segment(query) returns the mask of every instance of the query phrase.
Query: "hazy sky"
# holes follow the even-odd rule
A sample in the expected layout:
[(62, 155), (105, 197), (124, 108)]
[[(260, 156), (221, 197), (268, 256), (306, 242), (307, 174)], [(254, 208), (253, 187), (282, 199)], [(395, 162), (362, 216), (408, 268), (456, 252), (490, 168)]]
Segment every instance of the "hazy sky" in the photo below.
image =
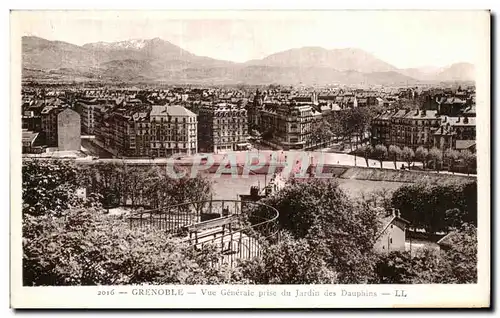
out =
[(441, 12), (431, 11), (250, 11), (207, 11), (189, 12), (185, 11), (127, 12), (99, 11), (39, 12), (22, 12), (23, 18), (19, 26), (22, 35), (33, 35), (52, 40), (64, 41), (79, 45), (99, 41), (110, 42), (133, 39), (148, 39), (158, 37), (171, 42), (195, 54), (239, 62), (265, 57), (270, 54), (289, 49), (307, 46), (318, 46), (328, 49), (352, 47), (362, 49), (399, 68), (430, 66), (444, 66), (457, 62), (468, 62), (476, 64), (485, 48), (485, 41), (489, 39), (489, 15), (484, 12), (448, 11)]

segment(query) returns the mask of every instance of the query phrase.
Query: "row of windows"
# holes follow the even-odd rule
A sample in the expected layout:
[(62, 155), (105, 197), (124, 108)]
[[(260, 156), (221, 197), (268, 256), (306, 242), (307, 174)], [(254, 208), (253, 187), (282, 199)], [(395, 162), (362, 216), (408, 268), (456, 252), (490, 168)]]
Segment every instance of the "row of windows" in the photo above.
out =
[(176, 138), (172, 138), (172, 136), (145, 136), (142, 138), (138, 135), (136, 139), (135, 136), (131, 136), (130, 139), (131, 142), (143, 140), (147, 142), (148, 141), (166, 141), (170, 140), (175, 141), (187, 141), (190, 139), (196, 139), (196, 136), (188, 136), (192, 138), (187, 138), (187, 136), (177, 136)]
[[(393, 124), (400, 124), (417, 126), (431, 126), (438, 125), (440, 122), (440, 120), (410, 120), (406, 119), (400, 120), (399, 119), (395, 120), (394, 119), (390, 122)], [(379, 122), (376, 123), (379, 124)]]
[[(196, 148), (196, 143), (192, 142), (193, 143), (185, 143), (165, 142), (152, 142), (147, 144), (146, 143), (146, 147), (140, 147), (144, 149), (145, 149), (149, 148), (147, 146), (150, 146), (150, 148), (165, 148), (169, 149), (182, 148), (188, 148), (188, 147), (192, 148)], [(130, 148), (136, 148), (136, 146), (141, 144), (131, 143), (130, 144)]]
[(182, 121), (180, 121), (178, 117), (173, 118), (171, 117), (160, 117), (160, 120), (158, 120), (158, 117), (156, 117), (154, 122), (157, 122), (164, 123), (162, 122), (178, 123), (178, 122), (187, 123), (187, 122), (192, 123), (196, 121), (197, 120), (193, 117), (188, 117), (189, 120), (188, 121), (186, 117), (182, 117)]
[[(186, 128), (187, 126), (192, 127), (196, 127), (196, 123), (189, 124), (182, 124), (182, 126), (179, 124), (173, 124), (169, 123), (163, 124), (143, 124), (139, 123), (138, 125), (137, 123), (136, 129), (143, 129), (166, 128), (172, 128), (181, 127)], [(133, 125), (132, 128), (134, 127)]]
[(215, 120), (215, 124), (245, 124), (249, 121), (245, 120), (236, 119), (234, 120)]
[(245, 141), (245, 139), (244, 138), (240, 138), (234, 137), (233, 138), (229, 137), (230, 138), (214, 138), (214, 143), (223, 142), (221, 143), (228, 142), (238, 142)]

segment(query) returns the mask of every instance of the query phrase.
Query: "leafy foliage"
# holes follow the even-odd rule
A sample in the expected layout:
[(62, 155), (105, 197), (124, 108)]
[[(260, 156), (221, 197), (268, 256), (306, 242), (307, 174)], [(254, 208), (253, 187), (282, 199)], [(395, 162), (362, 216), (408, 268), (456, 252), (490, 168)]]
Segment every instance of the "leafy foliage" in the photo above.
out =
[(332, 131), (331, 130), (331, 124), (327, 121), (324, 119), (322, 120), (321, 120), (319, 124), (314, 127), (311, 133), (308, 141), (309, 143), (314, 145), (319, 144), (330, 141), (333, 135)]
[(416, 255), (412, 255), (408, 252), (392, 252), (388, 254), (380, 255), (375, 267), (374, 283), (393, 284), (428, 284), (432, 283), (449, 284), (456, 284), (477, 283), (477, 229), (473, 226), (465, 223), (455, 232), (450, 233), (451, 237), (448, 243), (448, 248), (440, 251), (428, 249), (418, 250)]
[(82, 203), (76, 193), (79, 183), (78, 169), (72, 163), (64, 161), (53, 162), (41, 160), (27, 160), (23, 162), (22, 171), (22, 186), (23, 214), (28, 214), (34, 216), (44, 215), (50, 213), (57, 216), (67, 209), (78, 204)]
[(364, 145), (360, 147), (355, 151), (357, 155), (361, 156), (365, 159), (366, 165), (368, 168), (369, 166), (369, 159), (373, 154), (374, 149), (373, 148), (371, 145)]
[(378, 160), (380, 164), (380, 168), (382, 168), (383, 161), (388, 157), (388, 152), (387, 148), (383, 145), (376, 145), (374, 149), (373, 150), (372, 156), (377, 160)]
[[(409, 185), (405, 185), (399, 188), (393, 193), (392, 202), (393, 207), (401, 211), (402, 217), (410, 221), (413, 227), (422, 228), (432, 233), (440, 231), (445, 231), (465, 222), (473, 224), (477, 224), (477, 182), (461, 183), (436, 184), (422, 182)], [(458, 213), (453, 209), (458, 209)]]
[(442, 163), (443, 157), (443, 151), (435, 147), (434, 147), (428, 151), (428, 160), (433, 163), (433, 166), (436, 171), (439, 171), (439, 168)]
[(196, 251), (167, 236), (164, 232), (149, 232), (129, 229), (126, 222), (115, 217), (106, 215), (99, 211), (90, 209), (73, 209), (64, 218), (38, 218), (39, 225), (44, 231), (24, 243), (23, 272), (24, 285), (85, 285), (156, 284), (200, 284), (223, 283), (226, 278), (209, 265), (218, 258), (215, 250), (208, 249)]
[(438, 252), (436, 251), (425, 249), (427, 250), (420, 250), (413, 256), (407, 251), (402, 252), (398, 251), (394, 251), (387, 254), (381, 254), (375, 267), (375, 282), (383, 284), (428, 284), (436, 282), (438, 278), (439, 256)]
[[(219, 252), (209, 247), (199, 250), (184, 245), (162, 232), (149, 232), (129, 229), (125, 220), (105, 214), (98, 200), (102, 197), (89, 192), (86, 198), (79, 197), (75, 191), (82, 184), (87, 185), (89, 189), (104, 193), (129, 194), (134, 191), (139, 192), (132, 195), (141, 196), (143, 190), (130, 182), (136, 182), (145, 186), (168, 186), (169, 182), (157, 183), (165, 179), (155, 171), (149, 171), (145, 179), (143, 172), (124, 166), (100, 166), (98, 171), (81, 170), (69, 162), (39, 161), (25, 161), (23, 167), (23, 285), (65, 285), (162, 284), (201, 284), (222, 283), (235, 279), (231, 271), (224, 266), (218, 267), (211, 266), (219, 257)], [(200, 197), (210, 193), (210, 185), (201, 178), (181, 179), (173, 186), (162, 190), (161, 194), (167, 193), (172, 201), (182, 201), (187, 198)], [(98, 172), (93, 178), (91, 172)], [(124, 201), (124, 197), (120, 197), (120, 202)]]
[(413, 150), (412, 149), (408, 147), (404, 147), (402, 150), (401, 156), (403, 160), (407, 163), (408, 167), (409, 168), (412, 164), (413, 163), (415, 158), (415, 154)]
[(199, 201), (209, 199), (212, 192), (211, 184), (208, 179), (200, 175), (192, 178), (188, 175), (182, 178), (176, 179), (169, 176), (167, 171), (157, 166), (153, 166), (150, 168), (142, 168), (128, 166), (124, 164), (105, 164), (98, 164), (88, 167), (85, 173), (85, 185), (89, 188), (90, 192), (100, 193), (103, 197), (102, 205), (109, 206), (115, 206), (128, 204), (135, 205), (143, 205), (157, 208), (182, 203), (189, 201)]
[(421, 146), (417, 148), (415, 152), (415, 160), (421, 162), (422, 162), (424, 168), (426, 167), (426, 163), (428, 159), (428, 150)]
[(451, 171), (454, 172), (454, 169), (456, 164), (458, 160), (460, 155), (458, 151), (453, 149), (447, 149), (444, 154), (444, 158), (447, 160)]
[(325, 261), (319, 251), (314, 248), (306, 239), (295, 239), (290, 235), (286, 233), (282, 233), (280, 242), (265, 249), (262, 257), (242, 262), (240, 266), (240, 270), (247, 279), (256, 284), (332, 284), (336, 282), (336, 275)]
[(366, 282), (371, 273), (373, 245), (380, 226), (374, 213), (363, 206), (353, 203), (339, 187), (336, 181), (331, 179), (309, 179), (305, 182), (291, 181), (290, 185), (272, 197), (266, 199), (265, 203), (274, 207), (280, 212), (279, 221), (281, 228), (290, 232), (295, 239), (306, 239), (313, 248), (321, 254), (323, 258), (337, 274), (339, 282), (346, 283)]
[(449, 248), (445, 249), (442, 262), (440, 263), (441, 276), (442, 278), (441, 283), (453, 283), (458, 284), (473, 283), (477, 282), (477, 228), (473, 225), (466, 223), (464, 223), (460, 228), (450, 234), (449, 243)]
[(370, 130), (371, 121), (376, 115), (379, 110), (375, 107), (357, 107), (355, 108), (345, 109), (341, 111), (332, 112), (327, 119), (330, 125), (330, 131), (337, 136), (342, 136), (343, 140), (347, 139), (350, 145), (354, 136), (358, 136), (358, 142), (361, 142), (360, 138), (368, 131)]
[(476, 155), (469, 151), (470, 150), (466, 150), (461, 152), (459, 157), (464, 163), (467, 169), (467, 174), (469, 175), (471, 171), (473, 171), (476, 167), (477, 164), (476, 159)]
[(393, 145), (390, 145), (388, 151), (388, 155), (392, 160), (394, 164), (394, 168), (397, 169), (397, 162), (398, 158), (400, 158), (402, 154), (402, 150), (397, 146)]

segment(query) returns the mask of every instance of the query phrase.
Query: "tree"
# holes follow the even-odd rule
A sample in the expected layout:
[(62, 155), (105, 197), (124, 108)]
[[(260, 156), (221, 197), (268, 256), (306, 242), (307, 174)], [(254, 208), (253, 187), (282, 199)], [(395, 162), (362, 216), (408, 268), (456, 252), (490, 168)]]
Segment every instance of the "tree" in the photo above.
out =
[[(211, 184), (208, 179), (197, 175), (194, 179), (187, 175), (183, 178), (175, 179), (168, 175), (166, 171), (158, 166), (152, 166), (148, 168), (140, 168), (129, 166), (125, 164), (111, 164), (106, 163), (93, 165), (86, 173), (84, 179), (90, 192), (98, 193), (102, 195), (102, 204), (107, 207), (130, 203), (134, 206), (138, 204), (150, 206), (156, 208), (183, 203), (189, 201), (198, 201), (207, 200), (210, 196), (212, 192)], [(174, 168), (178, 173), (178, 169)]]
[(358, 145), (367, 130), (368, 132), (371, 119), (374, 116), (371, 110), (367, 107), (360, 107), (334, 112), (327, 118), (330, 125), (330, 129), (335, 135), (339, 135), (343, 137), (343, 140), (347, 139), (352, 151), (352, 142), (353, 136), (357, 136), (356, 145)]
[(306, 239), (312, 248), (316, 250), (338, 275), (339, 282), (346, 283), (365, 282), (372, 273), (373, 258), (373, 245), (380, 226), (377, 217), (368, 209), (353, 203), (339, 187), (336, 181), (331, 179), (308, 179), (305, 183), (292, 180), (288, 185), (276, 194), (264, 200), (264, 203), (274, 207), (280, 212), (278, 220), (281, 228), (290, 232), (295, 239)]
[(459, 157), (459, 152), (451, 148), (446, 150), (444, 156), (448, 162), (450, 172), (451, 170), (452, 172), (453, 173), (454, 173), (456, 162), (458, 161)]
[(473, 153), (468, 150), (467, 150), (460, 152), (460, 158), (464, 163), (466, 167), (467, 175), (469, 175), (471, 170), (476, 167), (476, 157)]
[(370, 120), (371, 122), (372, 115), (368, 109), (363, 107), (359, 107), (353, 108), (345, 111), (346, 118), (345, 116), (346, 123), (350, 129), (350, 135), (357, 134), (357, 145), (361, 140), (362, 142), (361, 138), (364, 138), (365, 131), (369, 130)]
[(440, 283), (469, 284), (477, 283), (477, 246), (478, 242), (477, 237), (477, 229), (475, 226), (468, 224), (463, 224), (459, 229), (451, 233), (447, 243), (448, 247), (443, 254), (439, 272), (441, 279)]
[(380, 255), (375, 267), (375, 282), (381, 284), (428, 284), (435, 283), (438, 278), (436, 272), (439, 266), (439, 255), (434, 251), (426, 249), (424, 250), (419, 250), (413, 257), (408, 251), (394, 251), (387, 254)]
[(393, 159), (395, 169), (397, 169), (397, 161), (400, 156), (401, 158), (402, 153), (401, 149), (397, 146), (393, 145), (390, 145), (388, 151), (389, 157)]
[(364, 145), (360, 147), (355, 151), (359, 156), (362, 156), (365, 160), (367, 167), (369, 167), (369, 158), (372, 156), (373, 152), (373, 147), (370, 145)]
[(386, 188), (380, 188), (369, 192), (362, 192), (358, 200), (358, 204), (365, 205), (365, 208), (380, 209), (384, 211), (389, 211), (392, 207), (392, 196), (395, 190)]
[[(201, 198), (211, 194), (210, 183), (201, 177), (191, 179), (169, 180), (164, 171), (154, 167), (146, 173), (125, 166), (101, 165), (81, 169), (68, 162), (27, 160), (23, 165), (23, 285), (74, 285), (155, 284), (217, 284), (242, 279), (223, 265), (215, 267), (211, 265), (219, 261), (221, 252), (209, 246), (197, 250), (167, 236), (165, 232), (131, 230), (123, 218), (105, 214), (99, 201), (101, 195), (95, 195), (94, 190), (112, 195), (119, 194), (124, 201), (127, 193), (131, 175), (143, 179), (145, 186), (138, 195), (142, 197), (152, 194), (152, 200), (164, 205), (184, 202), (187, 197)], [(88, 189), (86, 198), (79, 197), (75, 191), (83, 184)]]
[(67, 213), (67, 217), (55, 218), (38, 218), (37, 223), (43, 230), (38, 235), (23, 240), (23, 282), (24, 286), (105, 285), (146, 284), (207, 284), (228, 282), (221, 271), (210, 265), (219, 259), (219, 253), (211, 247), (199, 250), (181, 243), (177, 240), (170, 238), (162, 231), (151, 231), (131, 230), (123, 219), (104, 215), (99, 210), (87, 209), (73, 209)]
[(348, 131), (349, 127), (347, 127), (347, 123), (345, 121), (345, 116), (343, 111), (335, 111), (337, 112), (333, 112), (328, 115), (327, 119), (330, 125), (330, 129), (338, 142), (338, 137), (342, 137), (342, 141), (343, 140), (347, 137), (349, 132)]
[(317, 135), (317, 139), (318, 138), (320, 143), (324, 145), (325, 141), (327, 146), (330, 142), (333, 135), (332, 131), (331, 130), (331, 125), (324, 119), (323, 119), (318, 127), (313, 132), (313, 134)]
[(33, 160), (29, 159), (23, 161), (22, 172), (22, 188), (23, 214), (29, 214), (34, 216), (38, 216), (48, 214), (59, 215), (71, 207), (82, 203), (80, 198), (76, 194), (76, 190), (80, 185), (78, 169), (73, 163), (66, 161)]
[[(70, 162), (48, 161), (25, 161), (23, 165), (23, 282), (24, 286), (37, 285), (104, 285), (127, 284), (200, 284), (223, 283), (239, 278), (223, 265), (216, 267), (210, 265), (220, 260), (220, 252), (211, 246), (197, 250), (167, 236), (166, 232), (146, 230), (131, 230), (123, 218), (105, 214), (94, 193), (88, 193), (86, 198), (79, 197), (76, 192), (82, 181), (89, 184), (103, 182), (109, 183), (116, 180), (116, 176), (111, 177), (117, 170), (110, 166), (104, 168), (103, 178), (89, 179), (88, 170), (80, 170)], [(181, 192), (190, 187), (187, 185), (176, 190)], [(96, 184), (94, 189), (103, 189), (102, 185)], [(107, 188), (112, 188), (111, 184), (106, 184)]]
[(401, 157), (407, 164), (409, 169), (414, 160), (415, 156), (415, 155), (414, 151), (410, 148), (408, 147), (404, 147), (402, 151)]
[(289, 234), (285, 232), (280, 235), (280, 243), (266, 247), (262, 256), (251, 260), (242, 262), (239, 269), (244, 277), (255, 284), (332, 284), (336, 282), (336, 274), (327, 264), (318, 250), (313, 248), (306, 239), (295, 239)]
[(380, 168), (382, 168), (383, 161), (387, 158), (388, 154), (388, 152), (387, 148), (383, 145), (376, 145), (374, 149), (373, 150), (373, 157), (378, 160), (380, 164)]
[(326, 142), (330, 141), (332, 137), (331, 126), (324, 118), (321, 122), (314, 126), (309, 136), (307, 141), (309, 145), (314, 146), (319, 145), (317, 144), (322, 145)]
[[(477, 224), (477, 182), (438, 183), (419, 182), (409, 185), (405, 185), (399, 188), (393, 193), (392, 200), (392, 207), (400, 210), (403, 218), (409, 220), (415, 228), (419, 228), (424, 229), (428, 232), (433, 233), (440, 231), (447, 231), (465, 222), (473, 224)], [(453, 210), (457, 208), (460, 212)]]
[(415, 160), (421, 162), (422, 162), (424, 170), (426, 167), (426, 163), (428, 155), (428, 151), (422, 146), (420, 146), (416, 149), (415, 154)]
[(211, 199), (213, 193), (212, 188), (212, 182), (207, 178), (198, 174), (195, 178), (190, 178), (189, 176), (177, 180), (173, 180), (175, 184), (174, 189), (174, 200), (175, 204), (189, 202), (194, 202), (193, 205), (198, 213), (200, 213), (204, 203), (202, 202)]
[(436, 172), (439, 172), (439, 166), (442, 162), (443, 156), (443, 154), (441, 150), (435, 147), (434, 147), (428, 151), (428, 156), (431, 162), (433, 162), (434, 170), (435, 168)]

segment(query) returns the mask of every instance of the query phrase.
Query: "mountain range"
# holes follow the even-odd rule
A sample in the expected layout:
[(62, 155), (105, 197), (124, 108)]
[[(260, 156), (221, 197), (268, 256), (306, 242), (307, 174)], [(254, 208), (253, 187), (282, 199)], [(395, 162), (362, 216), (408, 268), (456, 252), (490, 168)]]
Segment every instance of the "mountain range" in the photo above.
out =
[(353, 48), (328, 50), (320, 47), (306, 47), (293, 49), (273, 54), (261, 59), (238, 63), (196, 55), (160, 38), (145, 40), (133, 40), (110, 43), (103, 42), (91, 43), (81, 46), (59, 41), (52, 41), (32, 36), (24, 36), (22, 40), (22, 66), (24, 79), (70, 79), (93, 80), (185, 83), (233, 84), (237, 83), (254, 84), (268, 84), (275, 83), (287, 85), (308, 84), (324, 85), (329, 84), (401, 85), (440, 81), (474, 81), (474, 65), (466, 63), (459, 63), (443, 68), (426, 68), (399, 69), (365, 51)]

